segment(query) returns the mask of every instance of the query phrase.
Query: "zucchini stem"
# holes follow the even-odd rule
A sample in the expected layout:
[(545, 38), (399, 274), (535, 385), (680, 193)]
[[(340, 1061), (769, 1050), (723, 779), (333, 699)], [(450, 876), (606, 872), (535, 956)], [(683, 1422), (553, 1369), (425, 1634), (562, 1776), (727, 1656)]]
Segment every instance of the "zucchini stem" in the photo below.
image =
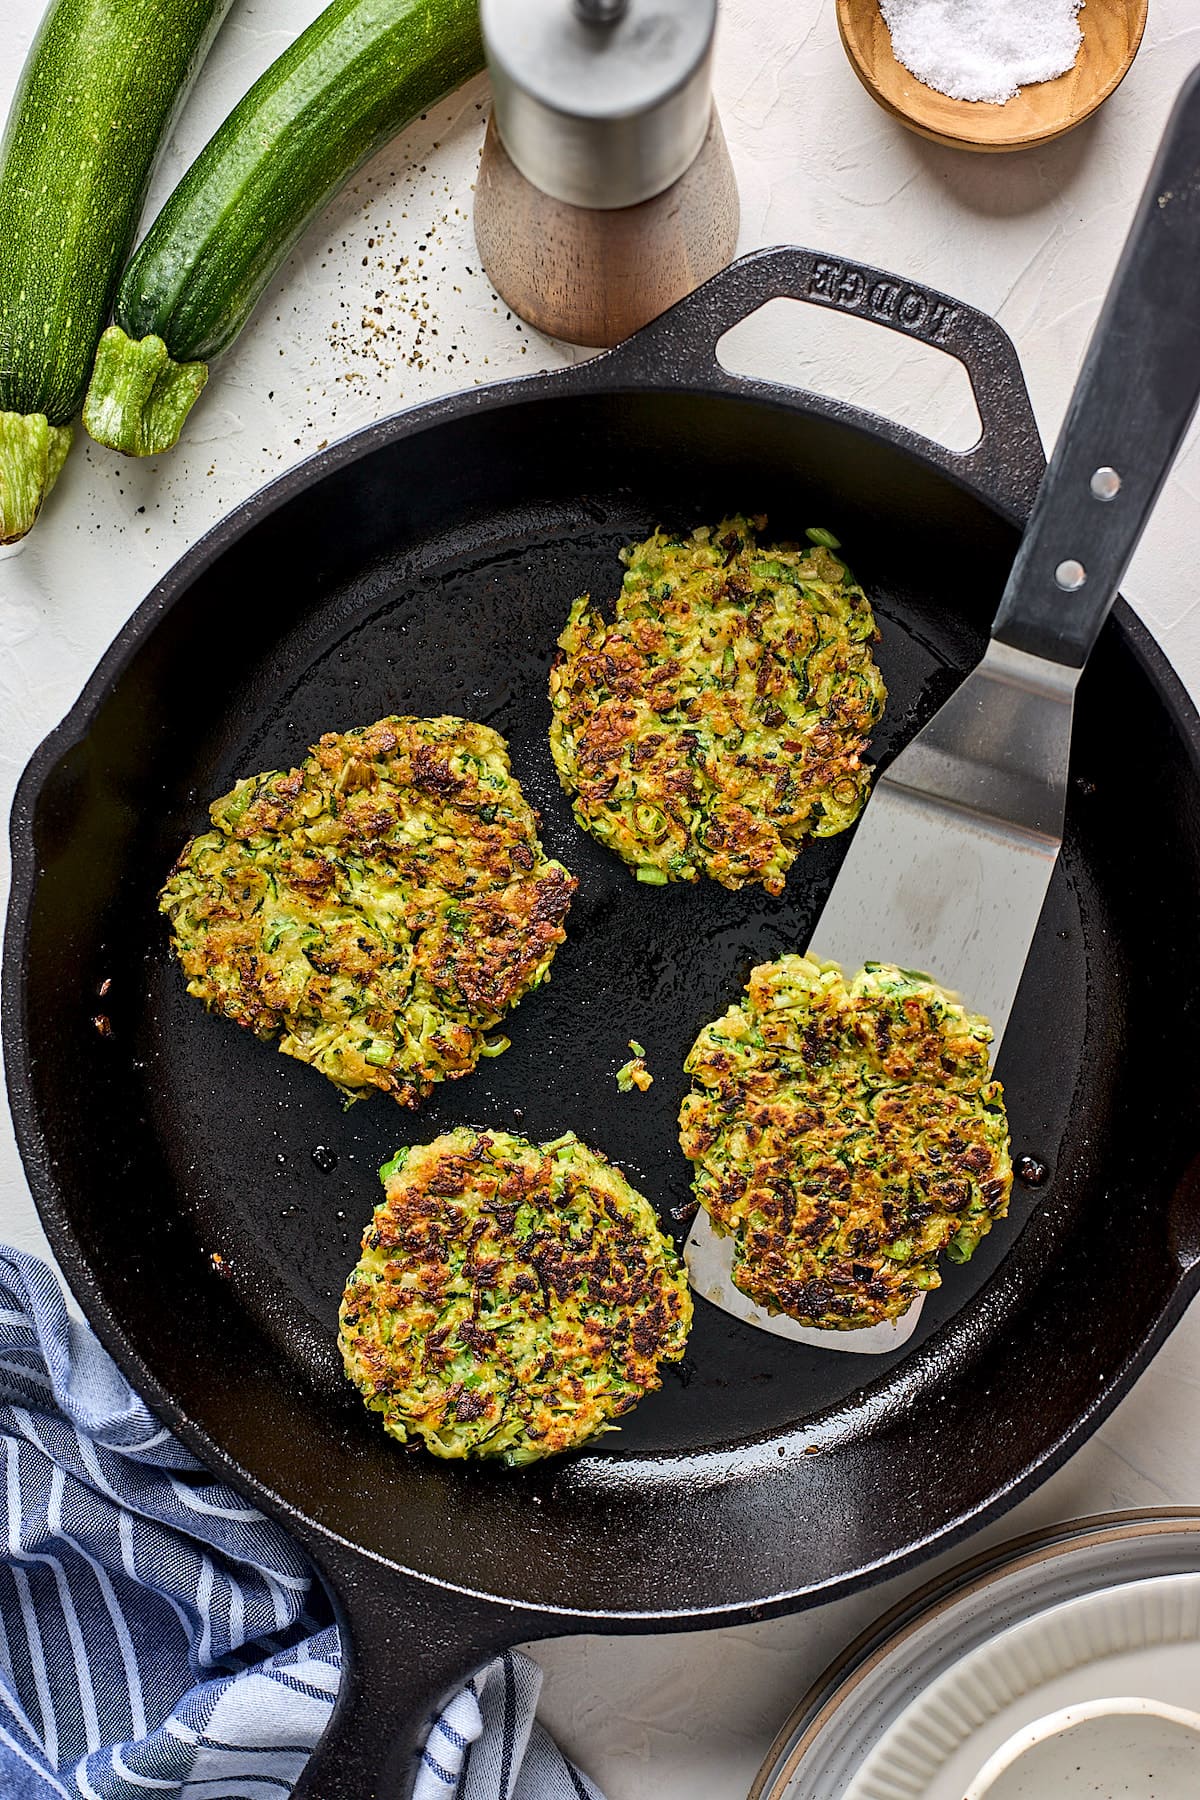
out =
[(154, 334), (135, 341), (117, 326), (110, 326), (101, 336), (83, 410), (83, 422), (90, 436), (98, 443), (132, 456), (153, 456), (174, 447), (187, 416), (208, 380), (208, 365), (202, 362), (175, 363), (162, 339)]
[(73, 436), (73, 427), (50, 425), (45, 414), (0, 411), (0, 545), (16, 542), (30, 530), (65, 461)]

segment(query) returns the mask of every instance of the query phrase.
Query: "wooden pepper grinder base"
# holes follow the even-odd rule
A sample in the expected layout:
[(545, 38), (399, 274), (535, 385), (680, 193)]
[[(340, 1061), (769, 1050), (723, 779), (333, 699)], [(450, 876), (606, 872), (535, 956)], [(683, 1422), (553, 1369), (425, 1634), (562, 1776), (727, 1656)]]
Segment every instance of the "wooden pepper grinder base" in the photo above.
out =
[(475, 234), (482, 262), (497, 292), (514, 312), (542, 332), (582, 346), (610, 347), (637, 330), (728, 264), (735, 252), (739, 222), (738, 194), (723, 132), (714, 108), (702, 148), (683, 175), (668, 188), (640, 204), (612, 209), (575, 206), (546, 194), (527, 180), (510, 159), (493, 120), (489, 120), (475, 195)]

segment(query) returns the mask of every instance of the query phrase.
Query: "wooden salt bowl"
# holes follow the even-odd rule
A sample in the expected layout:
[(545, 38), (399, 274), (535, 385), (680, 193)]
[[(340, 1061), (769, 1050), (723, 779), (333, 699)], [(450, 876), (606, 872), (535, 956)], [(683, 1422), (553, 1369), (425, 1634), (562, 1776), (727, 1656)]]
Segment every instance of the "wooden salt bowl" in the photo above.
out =
[(1027, 87), (1004, 105), (951, 99), (924, 85), (896, 60), (878, 0), (838, 0), (837, 15), (843, 44), (856, 74), (874, 99), (905, 126), (934, 141), (955, 148), (995, 153), (1028, 148), (1059, 138), (1091, 115), (1118, 86), (1136, 56), (1146, 23), (1148, 0), (1088, 0), (1079, 18), (1084, 38), (1074, 68), (1056, 79)]

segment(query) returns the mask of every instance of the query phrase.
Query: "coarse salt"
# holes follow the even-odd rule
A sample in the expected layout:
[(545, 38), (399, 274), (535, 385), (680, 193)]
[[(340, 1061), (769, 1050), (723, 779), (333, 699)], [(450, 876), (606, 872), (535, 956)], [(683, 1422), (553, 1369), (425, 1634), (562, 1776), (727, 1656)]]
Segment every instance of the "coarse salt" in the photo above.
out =
[(951, 98), (1001, 104), (1016, 96), (1021, 87), (1053, 79), (1073, 67), (1083, 36), (1077, 18), (1084, 0), (880, 0), (881, 13), (890, 33), (895, 56), (919, 81)]

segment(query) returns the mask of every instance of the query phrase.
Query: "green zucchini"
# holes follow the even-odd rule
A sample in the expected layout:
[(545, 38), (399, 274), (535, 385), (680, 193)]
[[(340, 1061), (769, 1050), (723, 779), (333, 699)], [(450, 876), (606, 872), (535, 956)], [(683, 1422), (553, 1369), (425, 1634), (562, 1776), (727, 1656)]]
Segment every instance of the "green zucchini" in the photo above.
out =
[(10, 113), (0, 158), (0, 542), (13, 542), (30, 528), (64, 461), (119, 274), (132, 242), (157, 151), (228, 6), (229, 0), (52, 0), (27, 58)]
[(477, 0), (335, 0), (253, 85), (183, 176), (126, 269), (117, 294), (113, 324), (101, 338), (83, 420), (93, 439), (131, 455), (155, 454), (172, 446), (207, 377), (207, 362), (233, 342), (276, 270), (311, 220), (367, 158), (418, 114), (483, 66)]

